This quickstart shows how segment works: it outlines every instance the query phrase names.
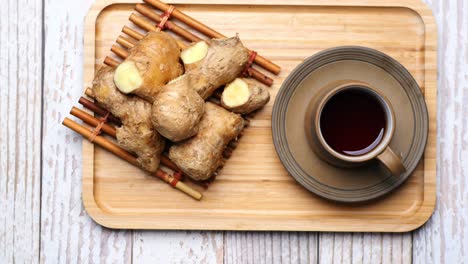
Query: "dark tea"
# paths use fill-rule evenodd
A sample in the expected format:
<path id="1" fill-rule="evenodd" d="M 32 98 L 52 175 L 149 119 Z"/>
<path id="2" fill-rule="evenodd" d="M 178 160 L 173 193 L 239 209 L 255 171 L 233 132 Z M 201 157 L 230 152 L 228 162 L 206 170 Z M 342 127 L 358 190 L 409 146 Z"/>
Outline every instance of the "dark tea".
<path id="1" fill-rule="evenodd" d="M 320 126 L 322 135 L 329 146 L 339 153 L 351 156 L 357 156 L 366 154 L 375 148 L 381 141 L 384 134 L 386 123 L 386 114 L 383 106 L 378 99 L 369 92 L 358 88 L 351 87 L 339 92 L 330 98 L 323 108 L 320 119 Z"/>

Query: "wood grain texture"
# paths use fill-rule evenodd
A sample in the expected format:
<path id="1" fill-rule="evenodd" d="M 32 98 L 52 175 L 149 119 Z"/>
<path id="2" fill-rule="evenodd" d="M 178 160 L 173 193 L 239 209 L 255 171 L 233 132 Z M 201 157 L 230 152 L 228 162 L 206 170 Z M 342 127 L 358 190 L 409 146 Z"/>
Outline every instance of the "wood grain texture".
<path id="1" fill-rule="evenodd" d="M 438 21 L 439 37 L 439 105 L 443 106 L 439 110 L 438 164 L 438 189 L 437 194 L 438 200 L 435 212 L 429 222 L 420 229 L 414 232 L 413 259 L 415 263 L 468 263 L 468 257 L 468 2 L 464 0 L 453 0 L 449 1 L 437 0 L 428 0 Z"/>
<path id="2" fill-rule="evenodd" d="M 222 263 L 224 254 L 223 249 L 223 232 L 184 231 L 134 231 L 133 256 L 133 263 L 195 263 Z"/>
<path id="3" fill-rule="evenodd" d="M 250 263 L 255 264 L 284 263 L 316 263 L 318 259 L 317 252 L 317 235 L 314 233 L 298 232 L 226 232 L 225 236 L 224 253 L 224 263 L 229 264 L 233 264 Z"/>
<path id="4" fill-rule="evenodd" d="M 365 233 L 323 233 L 319 235 L 319 263 L 367 263 L 371 264 L 378 263 L 412 263 L 412 238 L 411 233 L 399 234 L 387 234 L 377 233 L 373 234 Z"/>
<path id="5" fill-rule="evenodd" d="M 68 130 L 64 129 L 61 125 L 63 118 L 67 115 L 71 105 L 75 105 L 83 89 L 82 75 L 83 49 L 83 19 L 93 1 L 71 1 L 51 0 L 45 2 L 44 82 L 43 145 L 41 234 L 40 263 L 130 263 L 132 246 L 131 231 L 113 231 L 102 227 L 93 222 L 87 215 L 83 207 L 81 196 L 81 137 Z"/>
<path id="6" fill-rule="evenodd" d="M 42 13 L 42 5 L 40 1 L 16 0 L 2 1 L 0 12 L 0 166 L 0 263 L 37 263 L 39 259 L 40 202 L 41 116 L 41 81 Z"/>

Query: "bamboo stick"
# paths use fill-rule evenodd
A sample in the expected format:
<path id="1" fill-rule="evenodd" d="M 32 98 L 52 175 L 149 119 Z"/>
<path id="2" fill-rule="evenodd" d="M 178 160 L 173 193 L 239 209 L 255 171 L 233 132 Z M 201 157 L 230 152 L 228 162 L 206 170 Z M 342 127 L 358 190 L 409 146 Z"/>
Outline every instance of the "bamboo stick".
<path id="1" fill-rule="evenodd" d="M 105 138 L 101 136 L 96 136 L 93 143 L 100 146 L 135 166 L 140 167 L 135 157 L 126 151 L 122 149 L 110 141 Z M 91 135 L 92 131 L 82 126 L 68 118 L 65 118 L 62 124 L 78 133 L 84 137 L 89 140 Z M 201 193 L 193 189 L 184 183 L 179 181 L 178 180 L 174 187 L 175 188 L 183 192 L 196 200 L 200 200 L 202 197 Z M 170 184 L 175 180 L 172 176 L 159 169 L 158 169 L 155 175 L 167 183 Z"/>
<path id="2" fill-rule="evenodd" d="M 111 47 L 111 51 L 113 52 L 120 57 L 124 59 L 129 55 L 129 52 L 123 48 L 116 45 L 114 45 Z"/>
<path id="3" fill-rule="evenodd" d="M 83 97 L 82 96 L 79 100 L 79 103 L 84 106 L 84 107 L 101 116 L 105 116 L 106 115 L 108 111 L 98 106 L 94 103 L 87 99 Z M 119 126 L 121 125 L 121 120 L 112 115 L 109 115 L 108 118 L 109 121 Z M 87 88 L 86 91 L 90 90 L 91 89 Z"/>
<path id="4" fill-rule="evenodd" d="M 207 36 L 211 38 L 225 38 L 225 36 L 211 28 L 205 25 L 191 17 L 185 14 L 177 9 L 173 9 L 172 16 L 176 18 L 191 27 L 197 30 Z M 267 70 L 277 75 L 280 73 L 281 69 L 280 67 L 267 59 L 259 55 L 257 55 L 255 59 L 255 63 L 256 63 Z M 158 0 L 145 0 L 143 1 L 158 9 L 166 13 L 170 6 L 169 5 Z"/>
<path id="5" fill-rule="evenodd" d="M 175 188 L 183 192 L 188 195 L 197 200 L 201 200 L 203 195 L 199 192 L 193 189 L 184 183 L 180 181 L 179 181 L 175 184 Z M 170 184 L 175 180 L 173 179 L 175 178 L 161 170 L 156 171 L 156 176 L 163 180 L 167 183 Z"/>
<path id="6" fill-rule="evenodd" d="M 98 126 L 99 125 L 101 121 L 93 116 L 78 108 L 74 107 L 71 108 L 70 114 L 80 119 L 86 123 L 94 127 Z M 112 126 L 106 123 L 104 123 L 101 128 L 102 131 L 107 134 L 115 138 L 116 136 L 116 129 Z"/>
<path id="7" fill-rule="evenodd" d="M 141 40 L 144 36 L 144 35 L 126 26 L 125 25 L 122 29 L 122 32 L 133 38 L 137 40 Z"/>
<path id="8" fill-rule="evenodd" d="M 107 55 L 104 61 L 105 64 L 109 66 L 114 67 L 114 68 L 118 66 L 120 63 L 115 60 L 112 58 L 108 56 Z"/>
<path id="9" fill-rule="evenodd" d="M 174 23 L 168 20 L 165 24 L 165 27 L 171 31 L 184 38 L 191 41 L 199 41 L 202 39 L 190 32 L 180 27 Z M 162 18 L 157 14 L 154 12 L 149 8 L 141 4 L 137 4 L 135 8 L 136 11 L 145 16 L 158 23 L 161 22 Z M 135 15 L 133 13 L 130 18 L 131 21 L 135 23 L 135 22 L 131 20 L 134 19 L 137 21 L 141 19 L 142 18 Z M 152 29 L 153 25 L 152 24 L 150 28 L 144 28 L 148 31 L 154 30 L 156 29 Z"/>
<path id="10" fill-rule="evenodd" d="M 174 24 L 170 24 L 173 26 L 167 28 L 180 36 L 181 36 L 192 42 L 197 42 L 202 40 L 202 39 L 194 35 L 188 31 Z M 142 17 L 132 14 L 129 19 L 132 22 L 138 26 L 148 31 L 153 31 L 158 28 Z M 267 76 L 255 69 L 250 67 L 248 70 L 248 75 L 266 85 L 270 87 L 273 83 L 273 80 Z M 153 12 L 152 16 L 156 18 L 157 16 L 160 20 L 160 16 Z M 180 35 L 179 32 L 184 32 Z M 116 54 L 120 56 L 117 52 Z M 139 6 L 137 3 L 137 7 Z"/>
<path id="11" fill-rule="evenodd" d="M 134 46 L 137 42 L 132 39 L 124 37 L 125 36 L 119 36 L 116 41 L 119 44 L 124 47 L 128 49 Z"/>
<path id="12" fill-rule="evenodd" d="M 139 166 L 139 165 L 135 157 L 126 151 L 116 145 L 105 138 L 101 136 L 95 136 L 94 143 L 100 146 L 121 158 L 132 164 L 132 165 Z M 64 118 L 63 125 L 73 130 L 84 137 L 89 140 L 92 133 L 92 131 L 85 127 L 80 125 L 68 118 Z"/>

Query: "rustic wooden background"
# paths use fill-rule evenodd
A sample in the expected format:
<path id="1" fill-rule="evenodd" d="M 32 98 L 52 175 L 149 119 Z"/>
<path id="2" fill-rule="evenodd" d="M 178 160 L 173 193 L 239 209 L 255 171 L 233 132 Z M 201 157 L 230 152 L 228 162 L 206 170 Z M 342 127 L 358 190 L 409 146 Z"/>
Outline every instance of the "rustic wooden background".
<path id="1" fill-rule="evenodd" d="M 82 92 L 82 53 L 84 16 L 94 0 L 67 1 L 59 0 L 1 0 L 0 14 L 0 263 L 255 263 L 468 263 L 468 0 L 424 0 L 434 11 L 439 29 L 438 120 L 438 197 L 435 213 L 426 225 L 414 232 L 403 234 L 262 232 L 132 231 L 114 231 L 100 227 L 87 216 L 81 201 L 81 138 L 69 130 L 63 128 L 60 123 Z"/>

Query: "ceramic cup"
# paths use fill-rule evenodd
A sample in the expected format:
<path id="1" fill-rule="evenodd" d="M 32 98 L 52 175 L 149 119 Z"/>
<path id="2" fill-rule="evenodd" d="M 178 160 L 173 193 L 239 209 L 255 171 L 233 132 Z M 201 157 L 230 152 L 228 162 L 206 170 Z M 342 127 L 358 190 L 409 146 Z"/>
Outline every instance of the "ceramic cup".
<path id="1" fill-rule="evenodd" d="M 319 157 L 333 165 L 346 168 L 354 167 L 363 165 L 375 159 L 387 168 L 393 176 L 398 177 L 406 170 L 400 158 L 389 146 L 395 130 L 395 118 L 393 108 L 387 99 L 376 89 L 369 84 L 353 80 L 343 80 L 331 83 L 323 87 L 315 98 L 309 103 L 305 117 L 304 127 L 309 144 L 312 149 Z M 343 154 L 338 152 L 328 145 L 322 133 L 320 118 L 321 118 L 325 104 L 338 93 L 348 89 L 358 89 L 370 95 L 380 103 L 385 114 L 386 119 L 386 123 L 383 135 L 379 143 L 371 150 L 361 155 L 354 155 L 354 156 Z"/>

